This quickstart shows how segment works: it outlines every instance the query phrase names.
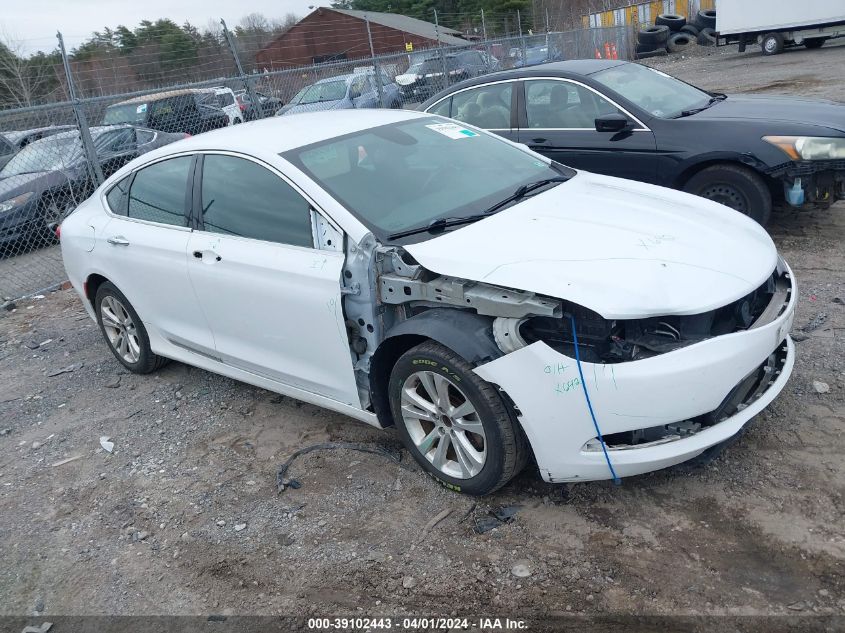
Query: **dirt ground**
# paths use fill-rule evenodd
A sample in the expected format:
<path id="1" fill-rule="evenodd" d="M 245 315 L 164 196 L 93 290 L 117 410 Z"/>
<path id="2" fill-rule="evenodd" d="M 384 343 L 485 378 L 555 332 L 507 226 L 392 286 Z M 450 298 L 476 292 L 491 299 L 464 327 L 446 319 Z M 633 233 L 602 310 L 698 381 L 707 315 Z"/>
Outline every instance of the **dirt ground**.
<path id="1" fill-rule="evenodd" d="M 174 362 L 154 376 L 133 376 L 120 369 L 71 290 L 24 302 L 0 319 L 0 614 L 284 614 L 291 615 L 490 614 L 845 614 L 845 498 L 845 203 L 828 211 L 776 216 L 770 231 L 797 275 L 800 297 L 794 332 L 798 353 L 794 375 L 777 402 L 751 422 L 745 435 L 707 466 L 682 466 L 612 484 L 547 485 L 530 468 L 498 494 L 478 500 L 451 493 L 420 472 L 406 452 L 399 464 L 381 455 L 340 450 L 313 452 L 294 461 L 289 474 L 303 486 L 276 493 L 276 468 L 297 449 L 327 441 L 358 442 L 400 450 L 395 432 L 375 430 L 336 414 Z M 845 100 L 845 45 L 766 58 L 729 52 L 659 63 L 664 70 L 712 89 L 819 96 Z M 472 528 L 491 511 L 515 504 L 521 506 L 511 521 L 481 535 Z M 101 449 L 100 436 L 112 438 L 113 453 Z M 449 515 L 430 528 L 428 522 L 448 509 Z M 818 393 L 813 381 L 825 382 L 830 391 Z"/>

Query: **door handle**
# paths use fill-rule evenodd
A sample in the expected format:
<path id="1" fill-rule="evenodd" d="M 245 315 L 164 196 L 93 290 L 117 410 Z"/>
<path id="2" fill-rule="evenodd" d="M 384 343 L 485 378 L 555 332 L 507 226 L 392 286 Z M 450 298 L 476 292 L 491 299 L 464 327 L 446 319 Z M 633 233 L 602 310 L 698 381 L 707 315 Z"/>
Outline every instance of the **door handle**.
<path id="1" fill-rule="evenodd" d="M 193 256 L 198 259 L 203 259 L 204 255 L 203 251 L 201 251 L 195 250 L 197 251 L 193 251 Z M 214 260 L 218 262 L 222 260 L 221 256 L 215 254 Z M 209 251 L 208 251 L 210 255 L 213 252 Z"/>
<path id="2" fill-rule="evenodd" d="M 540 145 L 548 144 L 548 139 L 544 138 L 535 138 L 530 141 L 531 144 Z"/>
<path id="3" fill-rule="evenodd" d="M 107 239 L 107 243 L 117 246 L 128 246 L 130 242 L 122 236 L 112 236 Z"/>

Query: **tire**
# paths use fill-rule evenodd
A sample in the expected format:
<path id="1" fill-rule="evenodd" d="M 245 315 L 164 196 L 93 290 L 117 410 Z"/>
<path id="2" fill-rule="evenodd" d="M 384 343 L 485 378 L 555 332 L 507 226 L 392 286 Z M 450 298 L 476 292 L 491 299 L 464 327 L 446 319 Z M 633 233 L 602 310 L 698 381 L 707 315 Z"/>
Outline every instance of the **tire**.
<path id="1" fill-rule="evenodd" d="M 652 26 L 647 26 L 641 29 L 638 34 L 638 43 L 651 46 L 653 50 L 665 46 L 668 40 L 670 33 L 669 28 L 663 25 L 656 25 Z"/>
<path id="2" fill-rule="evenodd" d="M 765 56 L 780 54 L 784 49 L 784 39 L 782 34 L 778 32 L 773 32 L 764 35 L 761 42 L 762 54 Z"/>
<path id="3" fill-rule="evenodd" d="M 388 387 L 392 414 L 400 437 L 408 450 L 424 470 L 448 489 L 472 495 L 485 495 L 499 489 L 520 472 L 527 462 L 528 451 L 527 443 L 510 410 L 495 387 L 480 378 L 469 363 L 449 349 L 433 341 L 427 341 L 410 350 L 399 358 L 392 370 Z M 433 411 L 438 406 L 440 389 L 445 389 L 449 402 L 447 406 L 455 410 L 468 406 L 472 411 L 457 418 L 451 418 L 438 408 L 436 412 L 417 417 L 413 413 L 425 414 L 429 405 Z M 474 461 L 463 459 L 471 468 L 461 466 L 458 446 L 463 446 L 462 455 L 474 457 Z M 453 420 L 461 420 L 460 425 L 471 425 L 482 433 L 468 431 Z M 443 446 L 443 463 L 439 466 L 434 465 Z M 425 442 L 423 450 L 418 447 Z"/>
<path id="4" fill-rule="evenodd" d="M 699 28 L 692 24 L 687 24 L 678 31 L 681 33 L 686 33 L 692 36 L 696 41 L 700 32 Z"/>
<path id="5" fill-rule="evenodd" d="M 755 172 L 743 166 L 731 164 L 718 164 L 706 168 L 693 175 L 683 187 L 684 191 L 719 202 L 750 217 L 763 226 L 767 224 L 771 216 L 772 206 L 771 192 L 763 179 Z"/>
<path id="6" fill-rule="evenodd" d="M 667 50 L 662 48 L 654 50 L 638 53 L 636 56 L 637 59 L 645 59 L 657 57 L 667 56 Z"/>
<path id="7" fill-rule="evenodd" d="M 820 48 L 824 45 L 828 38 L 814 38 L 810 39 L 804 39 L 804 46 L 808 49 L 816 49 Z"/>
<path id="8" fill-rule="evenodd" d="M 697 39 L 697 43 L 702 46 L 716 46 L 716 40 L 715 31 L 708 27 L 702 29 L 699 33 Z"/>
<path id="9" fill-rule="evenodd" d="M 675 33 L 670 38 L 668 42 L 668 50 L 673 53 L 680 52 L 689 48 L 696 40 L 694 37 L 686 33 Z"/>
<path id="10" fill-rule="evenodd" d="M 679 31 L 682 27 L 686 25 L 686 18 L 682 16 L 670 14 L 662 14 L 657 16 L 655 23 L 657 25 L 662 25 L 666 26 L 674 33 Z"/>
<path id="11" fill-rule="evenodd" d="M 132 373 L 145 374 L 158 370 L 170 361 L 168 359 L 154 354 L 151 350 L 148 334 L 139 316 L 125 296 L 110 282 L 105 281 L 98 288 L 94 302 L 94 307 L 99 327 L 108 346 L 118 361 Z M 108 316 L 116 316 L 120 318 L 126 316 L 130 319 L 129 326 L 123 318 L 124 328 L 111 328 L 110 324 L 114 321 Z M 125 348 L 119 343 L 125 339 L 128 343 Z M 137 350 L 137 358 L 133 361 L 129 356 L 133 356 Z M 131 344 L 131 340 L 135 341 L 136 351 Z M 122 338 L 115 331 L 122 331 Z"/>
<path id="12" fill-rule="evenodd" d="M 700 30 L 707 28 L 715 30 L 716 26 L 716 10 L 700 10 L 697 14 L 693 22 Z"/>

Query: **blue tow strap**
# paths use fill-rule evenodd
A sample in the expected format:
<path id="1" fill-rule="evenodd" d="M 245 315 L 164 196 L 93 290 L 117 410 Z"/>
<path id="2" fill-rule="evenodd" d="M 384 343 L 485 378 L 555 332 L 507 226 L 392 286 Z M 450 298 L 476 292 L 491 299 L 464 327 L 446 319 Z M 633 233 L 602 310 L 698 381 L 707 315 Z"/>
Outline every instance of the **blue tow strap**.
<path id="1" fill-rule="evenodd" d="M 608 451 L 597 421 L 591 402 L 584 377 L 581 364 L 578 340 L 576 330 L 576 324 L 574 315 L 570 315 L 575 351 L 575 357 L 581 383 L 593 424 L 599 440 L 609 469 L 613 480 L 616 485 L 621 485 L 621 480 L 616 473 L 609 457 Z"/>

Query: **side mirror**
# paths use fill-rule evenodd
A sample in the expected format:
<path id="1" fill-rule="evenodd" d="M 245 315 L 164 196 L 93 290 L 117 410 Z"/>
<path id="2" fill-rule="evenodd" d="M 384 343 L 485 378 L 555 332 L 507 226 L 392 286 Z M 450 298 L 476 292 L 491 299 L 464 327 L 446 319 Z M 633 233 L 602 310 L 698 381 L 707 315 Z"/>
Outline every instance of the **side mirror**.
<path id="1" fill-rule="evenodd" d="M 621 114 L 617 113 L 611 113 L 595 119 L 595 129 L 599 132 L 607 132 L 614 133 L 623 131 L 629 128 L 630 122 L 628 118 Z"/>

